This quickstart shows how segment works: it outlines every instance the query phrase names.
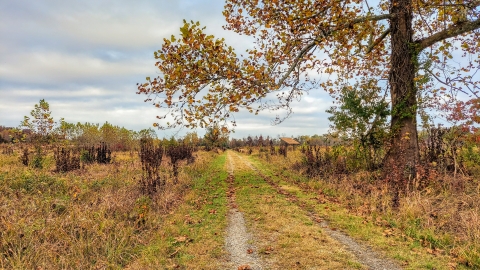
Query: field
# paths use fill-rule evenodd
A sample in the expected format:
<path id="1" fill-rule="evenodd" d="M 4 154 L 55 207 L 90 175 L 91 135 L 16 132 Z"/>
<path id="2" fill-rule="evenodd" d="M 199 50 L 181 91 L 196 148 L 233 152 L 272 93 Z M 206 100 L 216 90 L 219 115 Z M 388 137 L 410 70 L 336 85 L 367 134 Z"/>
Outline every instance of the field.
<path id="1" fill-rule="evenodd" d="M 265 269 L 376 269 L 372 261 L 406 269 L 474 269 L 480 267 L 479 255 L 480 239 L 479 219 L 480 207 L 478 178 L 439 179 L 438 185 L 402 197 L 401 207 L 395 211 L 389 208 L 389 196 L 379 183 L 367 182 L 363 173 L 335 180 L 304 176 L 298 165 L 303 155 L 300 150 L 290 151 L 287 157 L 269 154 L 257 148 L 249 155 L 231 151 L 195 151 L 195 162 L 180 161 L 178 176 L 174 176 L 170 159 L 163 158 L 159 173 L 165 184 L 151 196 L 145 192 L 139 183 L 143 176 L 141 160 L 136 152 L 113 152 L 110 164 L 93 163 L 68 172 L 57 172 L 53 154 L 47 151 L 41 168 L 22 165 L 20 149 L 0 155 L 0 222 L 1 244 L 0 269 L 236 269 L 231 252 L 226 248 L 232 208 L 242 213 L 249 234 L 246 253 L 254 255 Z M 358 249 L 373 251 L 371 258 L 363 258 Z"/>

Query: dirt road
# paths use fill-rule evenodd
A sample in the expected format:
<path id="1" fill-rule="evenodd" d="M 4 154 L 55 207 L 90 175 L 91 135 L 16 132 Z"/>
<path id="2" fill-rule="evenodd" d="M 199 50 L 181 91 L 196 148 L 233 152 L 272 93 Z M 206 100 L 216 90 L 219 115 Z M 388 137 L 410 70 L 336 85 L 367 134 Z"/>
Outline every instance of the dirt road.
<path id="1" fill-rule="evenodd" d="M 328 223 L 328 217 L 321 217 L 307 208 L 291 191 L 297 187 L 278 184 L 255 167 L 242 155 L 229 151 L 227 157 L 227 164 L 229 187 L 228 191 L 229 207 L 227 234 L 225 244 L 229 256 L 227 269 L 401 269 L 396 263 L 375 252 L 370 248 L 356 241 L 344 233 L 330 227 Z"/>

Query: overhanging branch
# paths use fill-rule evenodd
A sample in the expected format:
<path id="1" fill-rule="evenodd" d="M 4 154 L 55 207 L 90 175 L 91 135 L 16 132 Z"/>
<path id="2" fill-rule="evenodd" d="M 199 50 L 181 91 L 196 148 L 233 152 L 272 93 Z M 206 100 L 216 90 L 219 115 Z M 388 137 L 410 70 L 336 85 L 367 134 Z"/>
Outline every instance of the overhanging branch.
<path id="1" fill-rule="evenodd" d="M 379 21 L 392 18 L 396 15 L 392 14 L 380 14 L 382 15 L 368 16 L 360 17 L 356 18 L 349 22 L 349 24 L 355 24 L 364 22 L 369 21 Z"/>
<path id="2" fill-rule="evenodd" d="M 290 75 L 300 61 L 303 56 L 311 49 L 316 45 L 317 41 L 313 41 L 303 48 L 296 57 L 294 61 L 287 72 L 285 74 L 278 83 L 277 86 L 279 89 L 281 86 L 284 82 Z"/>
<path id="3" fill-rule="evenodd" d="M 383 14 L 379 15 L 372 16 L 370 15 L 356 18 L 343 24 L 342 24 L 335 28 L 328 31 L 323 31 L 322 35 L 325 37 L 330 35 L 334 32 L 351 26 L 351 25 L 365 22 L 370 21 L 379 21 L 389 19 L 394 17 L 394 14 Z M 311 49 L 316 46 L 319 40 L 315 40 L 304 47 L 299 53 L 294 60 L 294 61 L 288 70 L 276 85 L 279 89 L 281 86 L 290 75 L 301 60 L 302 57 Z M 388 28 L 377 40 L 374 45 L 375 46 L 383 40 L 390 31 Z"/>
<path id="4" fill-rule="evenodd" d="M 440 41 L 466 33 L 480 28 L 480 19 L 473 21 L 468 21 L 453 25 L 442 31 L 436 33 L 426 38 L 415 41 L 416 45 L 417 43 L 419 52 L 426 48 L 427 48 Z"/>

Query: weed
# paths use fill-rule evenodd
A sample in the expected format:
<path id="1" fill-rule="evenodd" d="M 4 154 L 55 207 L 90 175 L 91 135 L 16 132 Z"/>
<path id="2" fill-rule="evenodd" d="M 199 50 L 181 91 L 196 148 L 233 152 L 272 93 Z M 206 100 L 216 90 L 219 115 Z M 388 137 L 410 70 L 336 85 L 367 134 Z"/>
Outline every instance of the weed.
<path id="1" fill-rule="evenodd" d="M 80 169 L 80 153 L 78 150 L 76 151 L 72 149 L 58 148 L 54 151 L 54 156 L 56 167 L 56 172 L 66 172 L 74 170 Z"/>
<path id="2" fill-rule="evenodd" d="M 143 193 L 152 196 L 162 187 L 165 185 L 165 179 L 161 178 L 159 170 L 164 152 L 163 147 L 161 146 L 155 146 L 152 139 L 142 139 L 141 144 L 140 153 L 139 153 L 142 166 L 142 175 L 140 181 L 140 186 Z"/>
<path id="3" fill-rule="evenodd" d="M 168 157 L 169 155 L 173 169 L 173 175 L 176 180 L 178 177 L 178 162 L 182 160 L 192 160 L 193 147 L 187 144 L 181 144 L 175 145 L 171 145 L 167 148 L 166 153 Z"/>
<path id="4" fill-rule="evenodd" d="M 21 161 L 24 166 L 28 166 L 29 164 L 29 152 L 28 147 L 24 147 L 23 150 L 22 156 L 20 158 Z"/>

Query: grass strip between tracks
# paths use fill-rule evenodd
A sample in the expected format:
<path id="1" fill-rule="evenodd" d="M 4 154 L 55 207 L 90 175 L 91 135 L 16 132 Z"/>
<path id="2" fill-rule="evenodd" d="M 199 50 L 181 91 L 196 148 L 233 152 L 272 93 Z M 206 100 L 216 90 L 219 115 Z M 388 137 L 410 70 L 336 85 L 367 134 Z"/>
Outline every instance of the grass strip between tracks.
<path id="1" fill-rule="evenodd" d="M 344 249 L 342 245 L 331 238 L 310 218 L 307 212 L 298 206 L 287 197 L 278 193 L 256 172 L 246 166 L 242 166 L 242 162 L 238 156 L 235 159 L 235 172 L 236 200 L 239 210 L 243 212 L 246 220 L 247 226 L 252 232 L 258 252 L 263 259 L 271 269 L 363 269 L 362 265 L 358 263 L 352 255 Z"/>

